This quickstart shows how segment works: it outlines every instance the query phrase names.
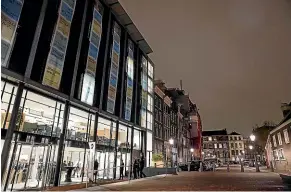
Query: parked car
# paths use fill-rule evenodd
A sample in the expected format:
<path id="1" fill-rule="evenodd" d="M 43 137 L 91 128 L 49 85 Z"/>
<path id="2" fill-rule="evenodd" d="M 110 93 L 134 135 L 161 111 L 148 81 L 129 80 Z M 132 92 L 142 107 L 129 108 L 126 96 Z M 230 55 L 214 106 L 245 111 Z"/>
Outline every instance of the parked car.
<path id="1" fill-rule="evenodd" d="M 191 161 L 190 164 L 190 171 L 199 171 L 200 167 L 200 163 L 201 161 Z M 188 171 L 188 164 L 183 164 L 178 167 L 183 171 Z M 206 171 L 208 169 L 207 165 L 203 162 L 202 161 L 203 170 L 204 171 Z"/>

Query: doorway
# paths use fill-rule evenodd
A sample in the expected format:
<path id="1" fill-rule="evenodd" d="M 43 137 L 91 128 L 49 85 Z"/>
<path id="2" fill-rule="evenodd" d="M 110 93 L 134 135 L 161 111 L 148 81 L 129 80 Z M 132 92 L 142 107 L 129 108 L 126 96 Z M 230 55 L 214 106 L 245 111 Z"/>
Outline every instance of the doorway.
<path id="1" fill-rule="evenodd" d="M 22 142 L 16 142 L 14 146 L 11 151 L 10 160 L 9 166 L 4 175 L 5 180 L 3 188 L 4 191 L 9 190 L 11 191 L 16 190 L 42 189 L 48 185 L 54 179 L 55 171 L 54 163 L 50 161 L 51 157 L 52 145 L 50 144 L 30 143 Z M 56 147 L 55 145 L 53 150 L 54 152 Z"/>

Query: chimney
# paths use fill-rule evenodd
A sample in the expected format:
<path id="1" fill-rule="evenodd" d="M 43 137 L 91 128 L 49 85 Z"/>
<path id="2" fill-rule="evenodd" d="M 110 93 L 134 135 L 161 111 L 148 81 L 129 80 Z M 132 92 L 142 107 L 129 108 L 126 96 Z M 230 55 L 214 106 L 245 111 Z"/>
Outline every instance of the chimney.
<path id="1" fill-rule="evenodd" d="M 288 116 L 287 115 L 291 110 L 291 103 L 287 104 L 288 103 L 282 103 L 281 105 L 281 109 L 284 117 Z"/>
<path id="2" fill-rule="evenodd" d="M 164 81 L 159 79 L 160 80 L 155 80 L 154 83 L 158 88 L 164 92 L 166 89 L 166 87 Z"/>

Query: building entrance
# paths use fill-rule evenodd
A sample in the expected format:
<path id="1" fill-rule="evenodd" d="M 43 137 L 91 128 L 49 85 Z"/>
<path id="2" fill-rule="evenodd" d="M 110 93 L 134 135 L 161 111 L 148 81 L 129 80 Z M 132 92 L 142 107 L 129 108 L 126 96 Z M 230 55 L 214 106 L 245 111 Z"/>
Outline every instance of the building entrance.
<path id="1" fill-rule="evenodd" d="M 16 142 L 12 149 L 10 153 L 10 159 L 9 166 L 8 170 L 4 173 L 4 181 L 2 187 L 3 191 L 10 190 L 10 191 L 17 190 L 42 189 L 44 189 L 49 183 L 53 181 L 55 173 L 55 166 L 53 162 L 50 162 L 50 159 L 55 159 L 51 155 L 51 151 L 55 151 L 56 146 L 52 147 L 52 144 L 41 144 L 21 142 Z"/>

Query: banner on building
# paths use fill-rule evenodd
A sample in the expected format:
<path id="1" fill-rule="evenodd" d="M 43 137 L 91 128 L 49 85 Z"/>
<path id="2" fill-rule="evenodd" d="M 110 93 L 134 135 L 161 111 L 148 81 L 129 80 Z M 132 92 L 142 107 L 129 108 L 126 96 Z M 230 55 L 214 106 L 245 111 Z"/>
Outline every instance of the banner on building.
<path id="1" fill-rule="evenodd" d="M 81 92 L 81 101 L 82 101 L 90 105 L 94 104 L 93 103 L 93 100 L 95 88 L 95 80 L 97 64 L 97 61 L 99 53 L 100 44 L 102 32 L 102 17 L 104 8 L 103 7 L 100 2 L 96 0 L 95 5 L 93 11 L 93 18 L 91 23 L 91 27 L 88 52 L 86 66 Z"/>
<path id="2" fill-rule="evenodd" d="M 7 67 L 7 63 L 9 59 L 13 45 L 14 44 L 16 31 L 21 13 L 23 5 L 23 0 L 1 0 L 1 66 L 3 66 Z"/>
<path id="3" fill-rule="evenodd" d="M 75 4 L 76 0 L 62 0 L 60 4 L 59 11 L 59 15 L 54 33 L 52 40 L 51 47 L 49 52 L 43 77 L 42 84 L 49 86 L 58 90 L 60 85 L 62 75 L 65 58 L 68 41 L 70 33 L 71 24 L 73 17 L 75 8 Z"/>
<path id="4" fill-rule="evenodd" d="M 120 59 L 120 41 L 121 29 L 119 25 L 115 22 L 114 24 L 113 37 L 113 41 L 111 55 L 111 64 L 109 80 L 108 94 L 107 105 L 107 111 L 111 113 L 114 113 L 116 97 L 117 86 L 118 80 L 119 61 Z"/>
<path id="5" fill-rule="evenodd" d="M 148 85 L 147 70 L 147 61 L 145 57 L 142 57 L 142 69 L 141 73 L 142 81 L 142 85 L 141 106 L 142 106 L 141 113 L 141 123 L 142 127 L 146 127 L 146 118 L 147 102 L 147 94 L 148 96 L 147 89 Z"/>
<path id="6" fill-rule="evenodd" d="M 132 41 L 129 40 L 128 45 L 128 49 L 127 64 L 126 68 L 127 76 L 127 81 L 126 96 L 125 113 L 125 119 L 129 121 L 131 120 L 131 111 L 132 105 L 133 87 L 133 80 L 134 70 L 133 55 L 134 55 L 133 51 L 134 49 Z"/>

